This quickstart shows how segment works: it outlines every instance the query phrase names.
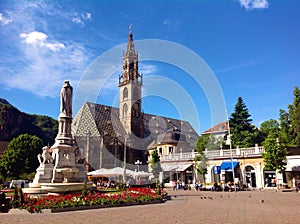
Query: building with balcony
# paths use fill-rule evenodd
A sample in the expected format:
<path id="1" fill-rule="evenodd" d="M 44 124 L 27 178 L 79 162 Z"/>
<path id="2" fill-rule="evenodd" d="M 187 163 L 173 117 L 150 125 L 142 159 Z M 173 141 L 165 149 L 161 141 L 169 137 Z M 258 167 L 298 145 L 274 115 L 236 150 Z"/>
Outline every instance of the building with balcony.
<path id="1" fill-rule="evenodd" d="M 194 146 L 188 143 L 186 135 L 176 128 L 173 128 L 168 130 L 164 133 L 159 134 L 156 139 L 152 141 L 148 148 L 148 162 L 151 161 L 151 156 L 153 151 L 156 149 L 160 157 L 160 162 L 163 172 L 161 178 L 164 182 L 166 186 L 172 186 L 172 182 L 179 180 L 185 183 L 192 183 L 195 177 L 194 164 L 195 153 L 194 152 Z M 149 163 L 149 170 L 151 169 Z"/>
<path id="2" fill-rule="evenodd" d="M 224 149 L 208 151 L 205 151 L 205 154 L 208 160 L 208 172 L 206 181 L 209 182 L 225 182 L 225 183 L 234 181 L 242 186 L 244 185 L 251 188 L 262 188 L 265 186 L 264 179 L 264 175 L 266 174 L 263 169 L 264 165 L 263 160 L 261 153 L 264 152 L 264 148 L 257 145 L 254 147 L 248 148 Z M 275 172 L 271 171 L 270 175 L 270 182 L 274 179 L 273 175 Z M 234 167 L 234 173 L 235 179 L 233 179 L 233 174 L 232 167 Z"/>

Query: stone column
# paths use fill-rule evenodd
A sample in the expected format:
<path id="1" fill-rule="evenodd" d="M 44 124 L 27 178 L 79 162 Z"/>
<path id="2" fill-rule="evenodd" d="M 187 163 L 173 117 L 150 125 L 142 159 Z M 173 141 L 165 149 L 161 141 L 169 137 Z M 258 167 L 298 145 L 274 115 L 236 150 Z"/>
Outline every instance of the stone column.
<path id="1" fill-rule="evenodd" d="M 262 182 L 263 176 L 262 178 L 261 163 L 259 162 L 257 162 L 256 165 L 255 173 L 256 177 L 256 184 L 257 188 L 263 188 L 263 180 Z"/>

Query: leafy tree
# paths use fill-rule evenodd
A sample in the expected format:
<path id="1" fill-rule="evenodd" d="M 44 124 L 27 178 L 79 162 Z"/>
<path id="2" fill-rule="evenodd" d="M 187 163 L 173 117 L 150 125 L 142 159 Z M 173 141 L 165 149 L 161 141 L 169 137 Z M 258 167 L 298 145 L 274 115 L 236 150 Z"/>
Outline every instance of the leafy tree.
<path id="1" fill-rule="evenodd" d="M 208 150 L 216 150 L 220 149 L 220 147 L 223 143 L 223 137 L 222 139 L 214 137 L 214 136 L 205 134 L 207 135 L 203 135 L 199 136 L 199 137 L 196 142 L 196 149 L 198 152 Z"/>
<path id="2" fill-rule="evenodd" d="M 196 157 L 195 158 L 196 169 L 198 174 L 202 175 L 202 176 L 204 183 L 206 185 L 205 176 L 207 173 L 207 158 L 204 153 L 207 148 L 211 142 L 216 140 L 208 135 L 202 135 L 197 139 L 196 146 L 196 150 L 198 153 Z"/>
<path id="3" fill-rule="evenodd" d="M 280 141 L 284 146 L 290 145 L 290 143 L 292 140 L 292 136 L 291 131 L 292 133 L 290 118 L 289 113 L 288 113 L 284 110 L 281 109 L 279 112 L 280 114 Z"/>
<path id="4" fill-rule="evenodd" d="M 272 132 L 277 134 L 278 135 L 280 131 L 279 122 L 277 120 L 271 119 L 266 121 L 265 121 L 262 123 L 261 124 L 260 129 L 263 136 L 265 138 Z"/>
<path id="5" fill-rule="evenodd" d="M 251 116 L 246 106 L 241 97 L 238 97 L 238 100 L 235 106 L 234 112 L 231 115 L 231 117 L 229 121 L 231 134 L 231 142 L 233 147 L 250 147 L 255 145 L 255 143 L 256 143 L 260 144 L 262 140 L 261 135 L 258 130 L 255 126 L 251 124 L 252 120 L 250 117 Z"/>
<path id="6" fill-rule="evenodd" d="M 160 157 L 156 148 L 152 153 L 151 156 L 151 161 L 150 165 L 152 170 L 153 175 L 157 178 L 158 178 L 159 174 L 162 170 L 160 162 Z"/>
<path id="7" fill-rule="evenodd" d="M 292 146 L 300 146 L 300 91 L 299 87 L 295 87 L 294 92 L 294 97 L 293 104 L 288 105 L 290 119 L 291 129 L 291 134 L 292 138 L 290 144 Z"/>
<path id="8" fill-rule="evenodd" d="M 264 161 L 266 170 L 277 170 L 280 172 L 278 173 L 283 173 L 285 169 L 285 167 L 287 163 L 286 158 L 287 152 L 284 146 L 278 143 L 278 136 L 275 132 L 270 132 L 268 136 L 263 143 L 263 145 L 265 149 L 265 153 L 262 154 Z"/>
<path id="9" fill-rule="evenodd" d="M 15 138 L 9 143 L 8 148 L 5 152 L 2 159 L 0 161 L 0 165 L 2 174 L 4 178 L 18 179 L 26 174 L 31 174 L 35 171 L 39 164 L 37 157 L 38 154 L 42 152 L 43 142 L 40 138 L 30 135 L 26 134 L 22 134 Z"/>
<path id="10" fill-rule="evenodd" d="M 284 110 L 280 109 L 280 140 L 281 144 L 285 146 L 296 147 L 300 147 L 300 92 L 299 87 L 295 87 L 294 92 L 294 97 L 293 104 L 288 105 L 288 112 Z"/>

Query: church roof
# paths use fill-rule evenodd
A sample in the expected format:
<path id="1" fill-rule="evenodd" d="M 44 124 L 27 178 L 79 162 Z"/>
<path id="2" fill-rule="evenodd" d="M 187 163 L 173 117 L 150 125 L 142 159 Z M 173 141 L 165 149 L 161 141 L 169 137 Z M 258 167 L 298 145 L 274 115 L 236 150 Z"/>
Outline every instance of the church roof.
<path id="1" fill-rule="evenodd" d="M 119 119 L 119 109 L 114 107 L 94 103 L 86 102 L 81 108 L 73 120 L 73 126 L 72 128 L 73 132 L 73 136 L 85 136 L 88 134 L 83 132 L 88 129 L 90 133 L 87 133 L 91 136 L 100 136 L 107 135 L 113 137 L 120 136 L 124 136 L 126 133 Z M 150 114 L 143 114 L 144 130 L 145 138 L 150 136 L 149 143 L 154 139 L 156 139 L 159 134 L 168 132 L 166 130 L 175 129 L 183 135 L 181 136 L 185 136 L 187 142 L 193 147 L 198 137 L 198 135 L 189 122 L 177 119 L 164 117 L 156 115 Z"/>

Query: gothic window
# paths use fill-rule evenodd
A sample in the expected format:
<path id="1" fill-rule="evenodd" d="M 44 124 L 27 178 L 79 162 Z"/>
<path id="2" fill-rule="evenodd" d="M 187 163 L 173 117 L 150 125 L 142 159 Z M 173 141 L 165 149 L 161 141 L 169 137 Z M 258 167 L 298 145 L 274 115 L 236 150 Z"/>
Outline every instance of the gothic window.
<path id="1" fill-rule="evenodd" d="M 123 107 L 123 117 L 127 117 L 128 109 L 128 107 L 126 103 L 125 103 Z"/>
<path id="2" fill-rule="evenodd" d="M 128 89 L 125 87 L 123 91 L 123 100 L 127 100 L 128 96 Z"/>

